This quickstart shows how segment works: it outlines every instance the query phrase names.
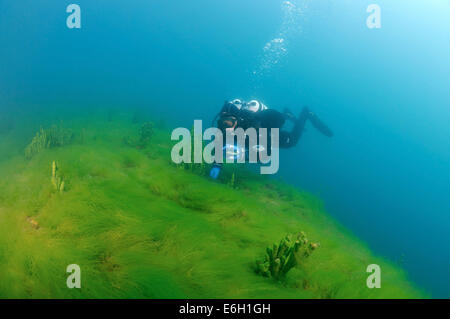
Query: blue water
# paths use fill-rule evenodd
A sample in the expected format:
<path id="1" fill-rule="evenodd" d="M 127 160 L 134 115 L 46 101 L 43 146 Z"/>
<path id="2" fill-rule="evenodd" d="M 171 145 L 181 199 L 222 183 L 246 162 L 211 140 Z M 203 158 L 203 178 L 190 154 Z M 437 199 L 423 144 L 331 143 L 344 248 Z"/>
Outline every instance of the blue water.
<path id="1" fill-rule="evenodd" d="M 82 29 L 72 31 L 66 27 L 66 7 L 69 3 L 53 0 L 28 1 L 0 0 L 0 103 L 3 109 L 44 108 L 48 105 L 59 105 L 62 112 L 70 108 L 87 108 L 97 105 L 110 105 L 128 107 L 142 106 L 165 115 L 173 126 L 191 126 L 194 119 L 211 120 L 224 100 L 236 97 L 260 99 L 272 108 L 282 109 L 287 106 L 296 113 L 307 104 L 336 132 L 333 139 L 324 138 L 310 126 L 296 149 L 282 151 L 279 177 L 321 197 L 330 213 L 370 245 L 375 252 L 401 264 L 417 284 L 435 297 L 450 297 L 450 146 L 450 2 L 446 0 L 379 0 L 313 1 L 291 0 L 291 6 L 279 0 L 165 1 L 72 0 L 82 9 Z M 382 29 L 368 29 L 366 7 L 372 3 L 381 5 Z"/>

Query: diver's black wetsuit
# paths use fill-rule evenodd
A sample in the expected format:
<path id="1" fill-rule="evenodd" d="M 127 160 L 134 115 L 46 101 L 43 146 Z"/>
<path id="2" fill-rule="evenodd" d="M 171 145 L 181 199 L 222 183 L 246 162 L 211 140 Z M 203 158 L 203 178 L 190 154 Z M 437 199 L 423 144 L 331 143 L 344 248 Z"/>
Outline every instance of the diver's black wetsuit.
<path id="1" fill-rule="evenodd" d="M 283 113 L 271 109 L 258 107 L 258 111 L 253 111 L 245 108 L 239 107 L 234 103 L 229 102 L 225 102 L 225 104 L 213 122 L 214 124 L 218 118 L 217 124 L 218 128 L 222 131 L 224 140 L 223 143 L 226 144 L 226 130 L 240 128 L 246 130 L 251 127 L 257 129 L 265 127 L 270 135 L 271 128 L 276 128 L 280 129 L 279 134 L 279 148 L 290 148 L 296 146 L 301 137 L 307 120 L 310 120 L 313 126 L 326 136 L 333 137 L 332 131 L 322 122 L 305 106 L 297 119 L 288 110 Z M 220 173 L 222 165 L 221 163 L 214 163 L 210 173 L 210 178 L 217 179 Z M 282 129 L 287 119 L 294 123 L 294 127 L 290 132 Z M 271 154 L 271 136 L 267 137 L 267 156 Z M 248 151 L 248 136 L 245 147 Z"/>
<path id="2" fill-rule="evenodd" d="M 296 146 L 302 135 L 307 121 L 309 120 L 320 132 L 329 137 L 333 136 L 332 132 L 323 122 L 319 120 L 315 114 L 310 111 L 308 107 L 304 107 L 298 118 L 295 118 L 290 112 L 286 111 L 284 113 L 271 109 L 267 109 L 257 112 L 253 112 L 245 109 L 237 110 L 225 105 L 220 114 L 219 123 L 225 118 L 230 117 L 236 118 L 236 123 L 235 128 L 242 128 L 245 130 L 251 127 L 256 129 L 263 128 L 267 128 L 270 135 L 270 128 L 279 128 L 279 148 L 290 148 Z M 290 120 L 295 124 L 291 131 L 287 131 L 282 129 L 287 119 Z M 225 133 L 224 131 L 227 125 L 219 124 L 219 128 Z M 268 142 L 270 142 L 270 138 L 268 138 Z"/>
<path id="3" fill-rule="evenodd" d="M 308 107 L 304 107 L 298 118 L 294 118 L 289 112 L 281 113 L 275 110 L 267 109 L 256 114 L 260 119 L 261 123 L 261 127 L 272 128 L 280 128 L 279 141 L 279 148 L 290 148 L 296 146 L 302 135 L 307 121 L 310 120 L 314 127 L 320 131 L 323 134 L 329 137 L 333 137 L 333 132 L 321 121 L 317 117 L 315 114 L 310 111 Z M 286 119 L 293 121 L 294 125 L 291 131 L 282 130 Z"/>

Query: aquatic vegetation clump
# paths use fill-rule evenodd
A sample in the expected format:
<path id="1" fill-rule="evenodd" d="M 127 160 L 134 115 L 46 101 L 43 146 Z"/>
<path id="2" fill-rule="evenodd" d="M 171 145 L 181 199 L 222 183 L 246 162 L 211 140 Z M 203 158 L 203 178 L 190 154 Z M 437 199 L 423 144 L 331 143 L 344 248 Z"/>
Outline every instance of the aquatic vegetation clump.
<path id="1" fill-rule="evenodd" d="M 42 128 L 36 134 L 29 145 L 25 149 L 25 154 L 26 158 L 30 159 L 35 155 L 46 149 L 63 146 L 69 144 L 73 138 L 73 134 L 71 130 L 65 129 L 60 126 L 54 125 L 47 129 Z"/>
<path id="2" fill-rule="evenodd" d="M 65 183 L 63 179 L 58 173 L 58 169 L 59 169 L 57 164 L 54 160 L 52 163 L 52 176 L 51 180 L 54 187 L 56 191 L 60 192 L 60 193 L 64 192 Z"/>
<path id="3" fill-rule="evenodd" d="M 88 118 L 82 117 L 70 126 L 77 132 L 76 147 L 65 147 L 43 152 L 27 163 L 14 157 L 0 160 L 0 201 L 0 298 L 132 298 L 271 298 L 291 299 L 312 298 L 422 298 L 427 295 L 418 290 L 398 266 L 374 255 L 367 247 L 327 215 L 316 198 L 246 169 L 224 164 L 219 182 L 212 182 L 209 177 L 200 175 L 201 164 L 195 164 L 193 171 L 173 163 L 167 155 L 171 147 L 168 137 L 171 132 L 156 130 L 147 149 L 138 150 L 121 145 L 121 138 L 132 132 L 135 143 L 139 142 L 139 126 L 129 122 L 105 123 L 104 112 Z M 309 242 L 301 246 L 295 254 L 296 266 L 290 269 L 285 278 L 274 279 L 268 265 L 265 277 L 256 273 L 255 255 L 264 259 L 267 245 L 277 238 L 277 255 L 281 259 L 279 239 L 291 233 L 294 243 L 301 228 L 319 240 L 323 247 L 308 258 Z M 81 290 L 65 288 L 67 264 L 74 262 L 80 265 L 89 278 Z M 368 274 L 364 270 L 372 263 L 379 265 L 388 276 L 383 276 L 382 289 L 367 289 L 365 285 Z M 227 185 L 234 171 L 240 192 Z M 86 129 L 88 139 L 83 143 L 78 143 L 82 128 Z M 42 162 L 44 171 L 47 187 L 42 187 Z M 203 164 L 207 175 L 211 164 Z M 27 126 L 18 122 L 17 130 Z M 289 269 L 280 266 L 278 273 Z M 272 238 L 268 243 L 263 238 Z"/>
<path id="4" fill-rule="evenodd" d="M 140 128 L 139 133 L 140 137 L 139 144 L 143 147 L 145 147 L 150 141 L 154 133 L 154 126 L 152 122 L 145 122 Z"/>
<path id="5" fill-rule="evenodd" d="M 210 165 L 208 165 L 202 161 L 201 163 L 195 163 L 193 162 L 189 163 L 185 163 L 177 164 L 178 167 L 184 169 L 193 173 L 200 176 L 207 176 L 209 172 L 210 168 Z"/>
<path id="6" fill-rule="evenodd" d="M 272 247 L 267 247 L 265 257 L 263 261 L 257 261 L 256 264 L 257 268 L 256 269 L 257 273 L 261 274 L 266 277 L 271 277 L 277 279 L 281 279 L 294 267 L 298 264 L 298 259 L 308 257 L 319 245 L 316 243 L 309 242 L 304 233 L 300 232 L 295 240 L 293 240 L 291 235 L 288 235 L 281 240 L 279 244 L 274 243 Z"/>
<path id="7" fill-rule="evenodd" d="M 123 138 L 123 142 L 125 145 L 139 149 L 142 149 L 146 147 L 149 143 L 151 139 L 154 134 L 154 124 L 151 122 L 144 122 L 139 129 L 139 137 L 134 137 L 126 136 Z"/>

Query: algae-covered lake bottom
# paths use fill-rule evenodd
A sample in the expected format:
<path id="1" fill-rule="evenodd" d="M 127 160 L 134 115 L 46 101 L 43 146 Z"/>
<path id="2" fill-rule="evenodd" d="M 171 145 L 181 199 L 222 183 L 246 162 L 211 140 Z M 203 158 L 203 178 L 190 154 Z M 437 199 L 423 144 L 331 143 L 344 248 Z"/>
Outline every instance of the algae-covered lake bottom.
<path id="1" fill-rule="evenodd" d="M 170 158 L 171 147 L 170 130 L 150 116 L 101 110 L 94 114 L 42 119 L 26 117 L 18 120 L 0 135 L 0 282 L 0 298 L 420 298 L 428 296 L 408 280 L 407 274 L 397 265 L 372 253 L 368 247 L 325 212 L 319 199 L 269 177 L 256 174 L 244 167 L 227 166 L 219 182 L 212 182 L 206 175 L 207 167 L 174 165 Z M 320 245 L 308 258 L 299 258 L 298 264 L 279 280 L 262 276 L 255 271 L 255 261 L 265 256 L 267 248 L 288 234 L 294 234 L 304 231 L 309 240 Z M 70 138 L 62 139 L 51 147 L 36 148 L 31 154 L 24 151 L 41 127 L 48 129 L 54 124 L 70 133 Z M 369 289 L 366 284 L 368 274 L 365 269 L 371 264 L 379 264 L 383 273 L 381 288 Z M 81 289 L 68 289 L 66 267 L 76 263 L 81 269 Z M 149 121 L 154 123 L 152 134 L 144 144 L 140 138 L 142 124 Z M 52 176 L 56 168 L 58 183 Z"/>

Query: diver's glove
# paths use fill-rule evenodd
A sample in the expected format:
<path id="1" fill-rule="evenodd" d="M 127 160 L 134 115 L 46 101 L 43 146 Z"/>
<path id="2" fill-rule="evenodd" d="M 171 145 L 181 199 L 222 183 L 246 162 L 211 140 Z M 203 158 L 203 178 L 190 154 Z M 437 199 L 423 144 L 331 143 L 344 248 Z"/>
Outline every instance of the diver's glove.
<path id="1" fill-rule="evenodd" d="M 214 164 L 211 170 L 210 171 L 210 177 L 213 179 L 217 179 L 219 176 L 221 169 L 221 165 L 217 164 Z"/>

